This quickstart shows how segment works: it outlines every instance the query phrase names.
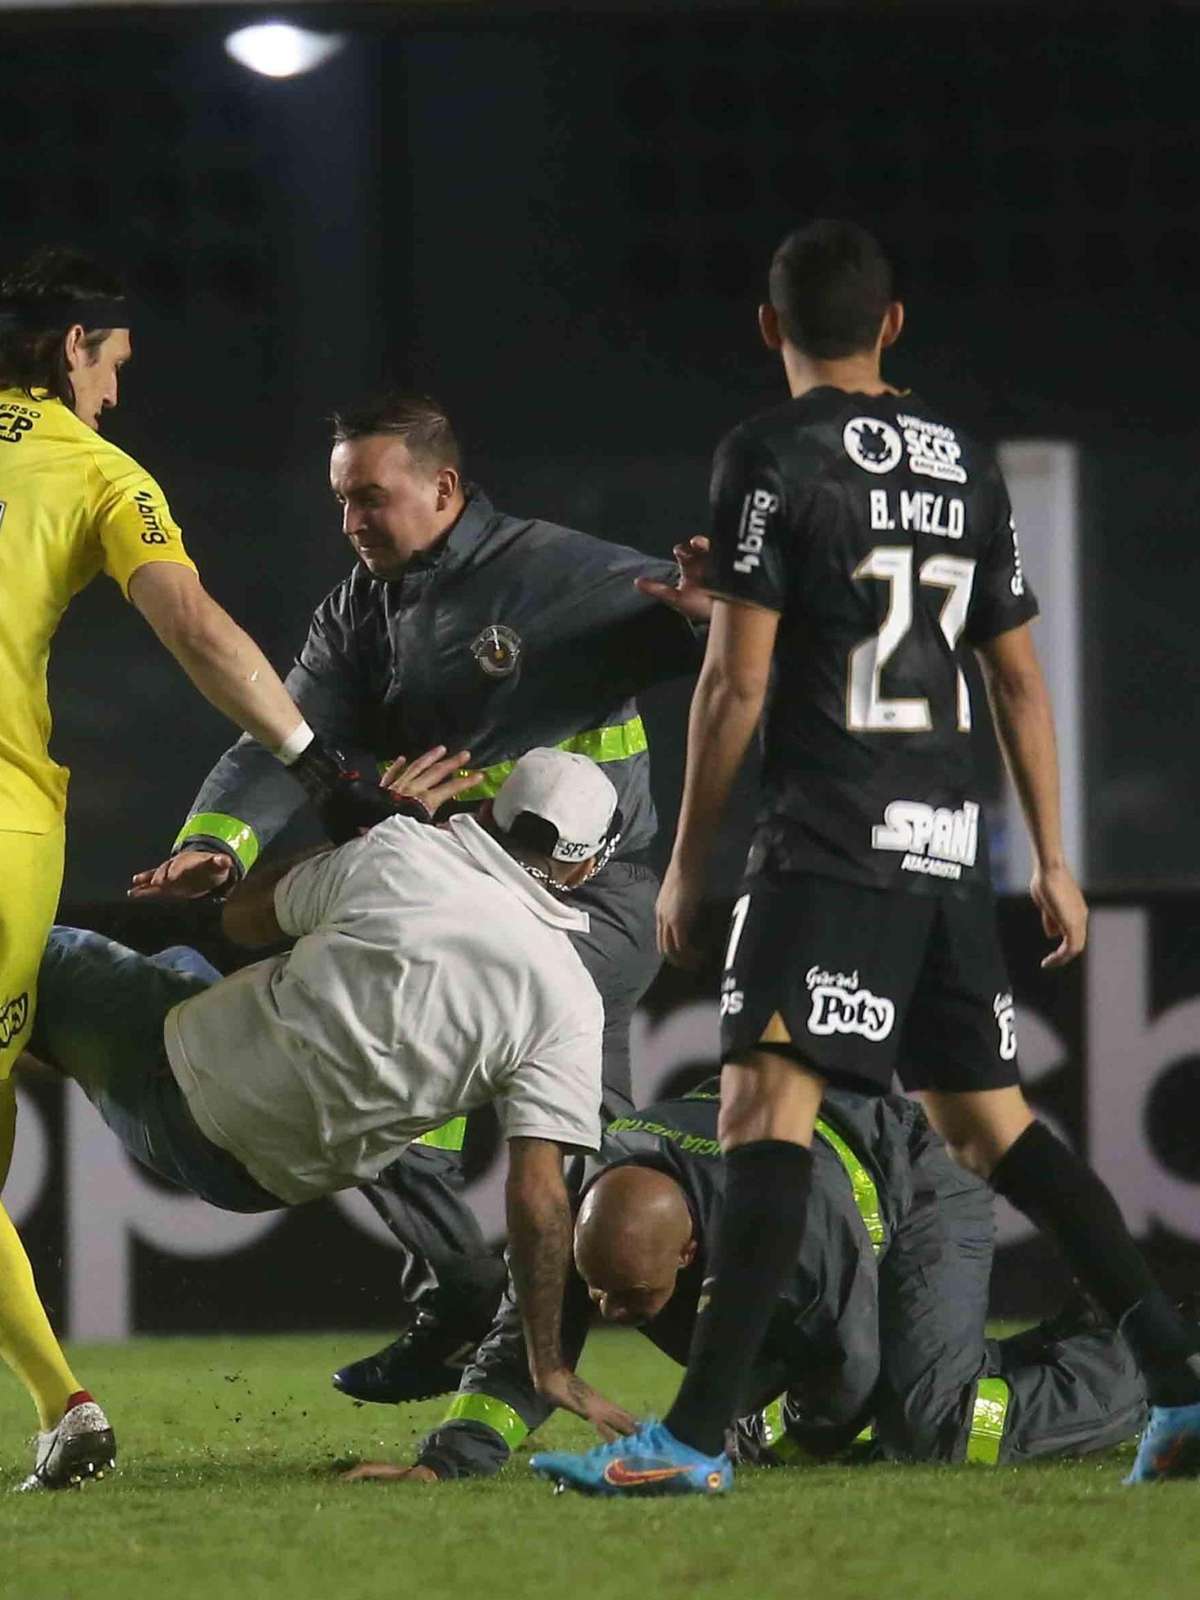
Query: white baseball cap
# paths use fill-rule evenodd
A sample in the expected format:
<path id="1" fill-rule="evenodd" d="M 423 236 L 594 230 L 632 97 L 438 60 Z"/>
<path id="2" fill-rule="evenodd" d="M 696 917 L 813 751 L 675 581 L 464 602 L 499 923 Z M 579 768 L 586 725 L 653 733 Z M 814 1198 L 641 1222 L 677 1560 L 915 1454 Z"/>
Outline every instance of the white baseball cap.
<path id="1" fill-rule="evenodd" d="M 532 749 L 520 758 L 496 795 L 492 807 L 496 825 L 515 840 L 563 862 L 580 862 L 598 854 L 610 840 L 617 809 L 617 791 L 598 765 L 581 754 L 543 747 Z"/>

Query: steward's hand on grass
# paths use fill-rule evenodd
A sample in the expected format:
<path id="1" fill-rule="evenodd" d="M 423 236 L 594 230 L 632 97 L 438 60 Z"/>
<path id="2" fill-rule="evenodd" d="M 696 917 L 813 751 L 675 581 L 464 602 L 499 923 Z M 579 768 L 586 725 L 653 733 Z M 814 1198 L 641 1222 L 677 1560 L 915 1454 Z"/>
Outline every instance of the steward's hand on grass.
<path id="1" fill-rule="evenodd" d="M 424 1483 L 440 1483 L 439 1477 L 431 1468 L 421 1465 L 402 1467 L 394 1463 L 380 1462 L 362 1462 L 339 1474 L 342 1482 L 389 1481 L 400 1481 Z"/>
<path id="2" fill-rule="evenodd" d="M 633 1416 L 592 1388 L 568 1368 L 564 1367 L 546 1376 L 537 1385 L 539 1396 L 559 1408 L 570 1411 L 592 1424 L 605 1442 L 635 1432 L 637 1422 Z"/>
<path id="3" fill-rule="evenodd" d="M 236 881 L 236 870 L 232 858 L 223 851 L 182 850 L 153 869 L 149 869 L 133 874 L 127 896 L 134 899 L 166 899 L 183 900 L 200 898 L 211 893 L 219 893 Z"/>
<path id="4" fill-rule="evenodd" d="M 409 761 L 403 757 L 397 758 L 382 775 L 381 784 L 395 799 L 415 799 L 427 808 L 431 816 L 444 804 L 478 783 L 482 775 L 475 771 L 465 770 L 470 754 L 466 749 L 449 756 L 445 746 L 438 745 Z"/>

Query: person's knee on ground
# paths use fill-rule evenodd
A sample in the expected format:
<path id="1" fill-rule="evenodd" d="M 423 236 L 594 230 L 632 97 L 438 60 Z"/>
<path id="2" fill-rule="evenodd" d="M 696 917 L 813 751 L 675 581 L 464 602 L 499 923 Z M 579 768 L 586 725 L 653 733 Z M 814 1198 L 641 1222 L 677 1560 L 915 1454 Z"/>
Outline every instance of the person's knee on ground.
<path id="1" fill-rule="evenodd" d="M 989 1181 L 999 1162 L 1035 1119 L 1020 1087 L 1014 1086 L 994 1090 L 967 1092 L 922 1091 L 919 1096 L 930 1121 L 945 1142 L 952 1157 L 960 1166 L 985 1181 Z"/>

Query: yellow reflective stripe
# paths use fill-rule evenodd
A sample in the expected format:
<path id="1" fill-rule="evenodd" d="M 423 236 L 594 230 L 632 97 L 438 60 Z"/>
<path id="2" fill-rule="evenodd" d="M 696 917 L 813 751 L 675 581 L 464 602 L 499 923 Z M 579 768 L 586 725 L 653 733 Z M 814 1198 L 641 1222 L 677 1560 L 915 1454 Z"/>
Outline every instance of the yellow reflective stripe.
<path id="1" fill-rule="evenodd" d="M 767 1405 L 760 1414 L 763 1444 L 772 1451 L 777 1463 L 786 1465 L 813 1459 L 811 1453 L 787 1432 L 784 1404 L 786 1396 L 781 1395 Z M 857 1444 L 871 1442 L 874 1436 L 872 1423 L 862 1429 L 853 1442 Z"/>
<path id="2" fill-rule="evenodd" d="M 636 716 L 624 724 L 583 732 L 561 742 L 555 748 L 568 752 L 581 754 L 598 763 L 614 762 L 645 752 L 649 746 L 641 716 Z M 516 765 L 516 759 L 498 763 L 482 770 L 481 782 L 458 795 L 457 799 L 468 801 L 493 797 Z"/>
<path id="3" fill-rule="evenodd" d="M 429 1147 L 452 1151 L 461 1151 L 464 1145 L 466 1128 L 466 1116 L 456 1117 L 418 1137 L 414 1142 Z"/>
<path id="4" fill-rule="evenodd" d="M 817 1119 L 815 1130 L 834 1150 L 841 1160 L 848 1174 L 856 1203 L 862 1217 L 876 1255 L 880 1254 L 886 1239 L 886 1231 L 877 1189 L 871 1175 L 842 1137 L 823 1120 Z"/>
<path id="5" fill-rule="evenodd" d="M 780 1396 L 766 1406 L 761 1414 L 763 1429 L 763 1443 L 769 1447 L 774 1447 L 786 1434 L 786 1427 L 783 1410 L 783 1396 Z"/>
<path id="6" fill-rule="evenodd" d="M 237 858 L 245 871 L 249 871 L 259 856 L 260 846 L 253 829 L 248 824 L 228 815 L 217 813 L 198 813 L 187 819 L 174 841 L 173 849 L 178 849 L 191 838 L 202 835 L 221 840 Z"/>
<path id="7" fill-rule="evenodd" d="M 787 1432 L 784 1408 L 785 1396 L 781 1395 L 766 1406 L 760 1414 L 762 1426 L 762 1443 L 770 1450 L 777 1464 L 788 1465 L 811 1461 L 812 1457 L 809 1451 Z"/>
<path id="8" fill-rule="evenodd" d="M 503 1402 L 481 1393 L 458 1393 L 443 1418 L 443 1424 L 459 1420 L 476 1422 L 488 1426 L 500 1436 L 511 1452 L 527 1436 L 529 1429 L 514 1409 Z"/>
<path id="9" fill-rule="evenodd" d="M 1006 1381 L 998 1378 L 986 1378 L 979 1380 L 967 1446 L 966 1461 L 996 1466 L 1004 1430 L 1011 1391 Z"/>

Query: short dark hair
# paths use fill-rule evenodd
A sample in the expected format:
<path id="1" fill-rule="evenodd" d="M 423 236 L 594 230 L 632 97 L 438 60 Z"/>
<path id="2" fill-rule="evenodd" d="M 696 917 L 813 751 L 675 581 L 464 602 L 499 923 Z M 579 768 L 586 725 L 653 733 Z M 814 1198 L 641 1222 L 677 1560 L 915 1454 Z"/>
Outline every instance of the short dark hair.
<path id="1" fill-rule="evenodd" d="M 35 391 L 48 393 L 70 407 L 76 400 L 65 358 L 64 339 L 71 323 L 62 321 L 62 302 L 90 299 L 124 300 L 125 288 L 115 274 L 82 252 L 60 247 L 41 247 L 0 281 L 0 298 L 18 299 L 28 307 L 45 301 L 48 319 L 46 328 L 24 327 L 0 333 L 0 387 L 20 388 L 33 398 Z M 111 328 L 89 330 L 83 343 L 91 358 L 111 332 Z"/>
<path id="2" fill-rule="evenodd" d="M 444 407 L 430 396 L 391 392 L 335 413 L 331 417 L 334 444 L 376 435 L 390 435 L 403 439 L 414 461 L 431 472 L 446 466 L 461 471 L 462 455 L 459 442 Z"/>
<path id="3" fill-rule="evenodd" d="M 822 219 L 789 233 L 775 252 L 769 272 L 769 295 L 785 337 L 795 348 L 816 359 L 835 359 L 873 348 L 886 310 L 894 298 L 893 268 L 876 239 L 863 228 L 851 222 Z"/>

